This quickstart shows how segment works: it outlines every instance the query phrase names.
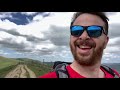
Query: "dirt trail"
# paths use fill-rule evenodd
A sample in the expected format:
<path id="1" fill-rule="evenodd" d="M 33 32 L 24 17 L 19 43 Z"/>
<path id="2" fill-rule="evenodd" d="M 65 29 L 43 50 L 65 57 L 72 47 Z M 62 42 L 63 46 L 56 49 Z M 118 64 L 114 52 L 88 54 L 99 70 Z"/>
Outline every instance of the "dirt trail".
<path id="1" fill-rule="evenodd" d="M 21 66 L 21 71 L 20 78 L 27 78 L 26 73 L 28 72 L 24 69 L 24 65 Z"/>
<path id="2" fill-rule="evenodd" d="M 27 67 L 27 65 L 18 65 L 17 67 L 6 75 L 5 78 L 36 78 L 36 76 L 34 72 Z"/>
<path id="3" fill-rule="evenodd" d="M 25 65 L 25 69 L 29 72 L 29 76 L 32 78 L 36 78 L 36 76 L 34 72 L 27 67 L 27 65 Z"/>

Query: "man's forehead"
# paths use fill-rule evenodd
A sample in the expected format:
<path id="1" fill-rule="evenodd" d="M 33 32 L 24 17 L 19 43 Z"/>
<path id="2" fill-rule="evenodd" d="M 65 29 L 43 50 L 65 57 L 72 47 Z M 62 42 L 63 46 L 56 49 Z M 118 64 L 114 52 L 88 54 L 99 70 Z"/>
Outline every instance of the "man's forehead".
<path id="1" fill-rule="evenodd" d="M 99 16 L 91 14 L 85 13 L 80 15 L 79 15 L 74 22 L 73 25 L 81 25 L 82 24 L 83 26 L 90 25 L 88 24 L 93 25 L 102 25 L 103 27 L 104 23 L 104 22 Z"/>

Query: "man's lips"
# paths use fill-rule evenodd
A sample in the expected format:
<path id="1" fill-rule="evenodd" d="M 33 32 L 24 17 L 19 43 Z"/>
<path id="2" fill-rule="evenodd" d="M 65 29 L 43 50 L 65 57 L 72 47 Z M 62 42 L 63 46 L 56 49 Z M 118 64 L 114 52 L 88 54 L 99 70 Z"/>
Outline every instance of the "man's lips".
<path id="1" fill-rule="evenodd" d="M 93 47 L 89 46 L 81 45 L 77 45 L 78 48 L 83 49 L 91 49 Z"/>
<path id="2" fill-rule="evenodd" d="M 78 45 L 76 46 L 80 49 L 78 49 L 80 53 L 85 55 L 89 55 L 92 48 L 91 46 Z"/>

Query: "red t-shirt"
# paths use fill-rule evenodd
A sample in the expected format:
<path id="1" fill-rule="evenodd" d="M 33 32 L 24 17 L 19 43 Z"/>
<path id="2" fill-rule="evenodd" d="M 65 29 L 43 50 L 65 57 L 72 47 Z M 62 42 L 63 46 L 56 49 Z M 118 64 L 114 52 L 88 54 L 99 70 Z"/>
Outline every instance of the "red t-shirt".
<path id="1" fill-rule="evenodd" d="M 70 76 L 70 78 L 87 78 L 83 76 L 78 73 L 69 66 L 71 65 L 69 65 L 66 67 Z M 56 72 L 50 72 L 44 75 L 39 77 L 40 78 L 57 78 Z M 114 78 L 112 75 L 103 69 L 101 67 L 101 69 L 105 74 L 105 78 Z"/>

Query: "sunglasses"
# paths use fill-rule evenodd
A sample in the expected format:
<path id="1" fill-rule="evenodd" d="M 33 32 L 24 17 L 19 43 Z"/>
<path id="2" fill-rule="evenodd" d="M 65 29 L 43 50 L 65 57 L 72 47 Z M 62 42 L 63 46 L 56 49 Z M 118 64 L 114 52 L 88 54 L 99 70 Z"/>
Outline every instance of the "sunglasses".
<path id="1" fill-rule="evenodd" d="M 88 35 L 89 35 L 89 37 L 97 38 L 97 37 L 101 36 L 102 32 L 106 35 L 104 28 L 101 26 L 95 25 L 89 26 L 85 26 L 75 25 L 70 27 L 71 33 L 71 35 L 77 37 L 81 36 L 84 31 L 86 30 Z"/>

